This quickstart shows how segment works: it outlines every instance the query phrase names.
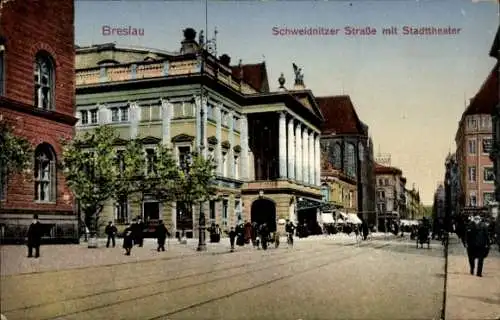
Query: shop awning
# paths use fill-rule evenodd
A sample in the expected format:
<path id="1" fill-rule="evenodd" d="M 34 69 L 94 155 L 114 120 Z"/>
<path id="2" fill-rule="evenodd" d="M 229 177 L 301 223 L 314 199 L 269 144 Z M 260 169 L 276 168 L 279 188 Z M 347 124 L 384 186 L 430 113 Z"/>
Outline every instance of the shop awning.
<path id="1" fill-rule="evenodd" d="M 323 213 L 322 215 L 321 213 L 321 219 L 323 224 L 334 224 L 335 222 L 335 221 L 332 214 Z"/>
<path id="2" fill-rule="evenodd" d="M 314 209 L 321 208 L 323 205 L 325 203 L 320 200 L 315 199 L 311 198 L 301 197 L 301 200 L 297 201 L 297 209 L 298 211 L 303 210 Z"/>
<path id="3" fill-rule="evenodd" d="M 362 222 L 357 215 L 358 214 L 349 213 L 348 216 L 347 222 L 355 224 L 362 224 Z"/>
<path id="4" fill-rule="evenodd" d="M 337 213 L 337 217 L 341 218 L 345 220 L 349 219 L 348 218 L 348 215 L 344 212 L 340 211 L 336 211 Z"/>

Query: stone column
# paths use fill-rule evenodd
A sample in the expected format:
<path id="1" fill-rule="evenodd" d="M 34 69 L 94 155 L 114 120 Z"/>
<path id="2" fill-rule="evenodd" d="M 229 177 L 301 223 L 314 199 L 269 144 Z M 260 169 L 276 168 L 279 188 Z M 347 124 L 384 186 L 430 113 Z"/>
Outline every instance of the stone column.
<path id="1" fill-rule="evenodd" d="M 302 182 L 306 184 L 310 183 L 309 182 L 309 153 L 308 132 L 308 128 L 304 126 L 302 134 L 302 147 L 303 152 L 302 157 Z"/>
<path id="2" fill-rule="evenodd" d="M 295 137 L 296 141 L 295 146 L 295 177 L 296 181 L 301 182 L 302 180 L 302 173 L 303 169 L 302 158 L 302 131 L 301 124 L 299 121 L 295 129 Z"/>
<path id="3" fill-rule="evenodd" d="M 286 178 L 287 176 L 287 157 L 286 152 L 287 154 L 286 135 L 286 113 L 282 112 L 281 114 L 280 112 L 279 125 L 279 178 Z"/>
<path id="4" fill-rule="evenodd" d="M 195 144 L 194 149 L 198 152 L 199 148 L 201 140 L 201 121 L 202 121 L 200 113 L 201 107 L 201 97 L 199 96 L 195 96 L 194 101 L 195 101 L 194 106 L 195 126 L 196 130 L 195 139 Z"/>
<path id="5" fill-rule="evenodd" d="M 162 144 L 168 147 L 171 143 L 171 121 L 173 113 L 173 106 L 169 101 L 165 99 L 161 99 L 161 106 L 162 128 Z"/>
<path id="6" fill-rule="evenodd" d="M 288 179 L 294 180 L 295 178 L 295 153 L 294 124 L 294 120 L 295 119 L 291 118 L 288 123 L 288 127 L 287 131 L 288 135 L 288 162 L 287 160 L 288 168 Z"/>
<path id="7" fill-rule="evenodd" d="M 309 135 L 309 140 L 308 138 L 309 146 L 309 184 L 314 185 L 315 183 L 315 174 L 314 170 L 315 166 L 315 159 L 314 140 L 314 131 L 311 131 Z"/>
<path id="8" fill-rule="evenodd" d="M 232 110 L 230 110 L 228 116 L 228 125 L 229 129 L 228 136 L 228 140 L 230 144 L 230 148 L 228 151 L 228 159 L 227 159 L 229 167 L 228 168 L 228 176 L 232 178 L 234 178 L 235 174 L 234 153 L 234 114 Z"/>
<path id="9" fill-rule="evenodd" d="M 249 177 L 249 150 L 248 145 L 249 141 L 248 132 L 248 121 L 246 115 L 242 115 L 240 121 L 240 137 L 241 155 L 241 159 L 240 163 L 241 169 L 240 171 L 241 175 L 240 180 L 247 180 Z"/>
<path id="10" fill-rule="evenodd" d="M 321 185 L 321 160 L 320 141 L 320 134 L 316 132 L 314 144 L 315 142 L 315 183 L 316 187 Z"/>
<path id="11" fill-rule="evenodd" d="M 217 166 L 217 175 L 221 176 L 223 172 L 222 169 L 222 149 L 221 145 L 222 133 L 222 128 L 221 123 L 222 125 L 221 112 L 221 105 L 215 105 L 214 111 L 215 115 L 216 127 L 216 132 L 217 144 L 215 150 L 215 158 Z"/>
<path id="12" fill-rule="evenodd" d="M 130 138 L 132 139 L 136 139 L 138 135 L 138 129 L 140 118 L 140 109 L 137 103 L 131 103 L 130 106 L 130 134 Z"/>

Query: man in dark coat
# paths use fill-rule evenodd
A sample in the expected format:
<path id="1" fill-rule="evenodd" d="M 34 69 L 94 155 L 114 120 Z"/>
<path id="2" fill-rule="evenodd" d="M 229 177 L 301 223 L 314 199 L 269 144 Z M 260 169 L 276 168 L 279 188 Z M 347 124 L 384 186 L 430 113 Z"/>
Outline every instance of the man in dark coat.
<path id="1" fill-rule="evenodd" d="M 143 247 L 143 241 L 144 237 L 143 232 L 145 228 L 145 225 L 140 217 L 138 217 L 137 224 L 136 237 L 137 245 L 138 243 L 139 247 Z"/>
<path id="2" fill-rule="evenodd" d="M 156 229 L 156 235 L 158 243 L 158 246 L 157 251 L 165 251 L 165 241 L 167 237 L 170 237 L 170 234 L 168 230 L 164 224 L 162 220 L 161 221 L 160 219 L 159 224 Z"/>
<path id="3" fill-rule="evenodd" d="M 267 250 L 268 243 L 269 237 L 270 234 L 269 229 L 266 223 L 265 223 L 261 225 L 260 232 L 262 247 L 262 249 Z"/>
<path id="4" fill-rule="evenodd" d="M 115 238 L 117 233 L 117 229 L 115 225 L 114 225 L 112 221 L 110 221 L 106 227 L 105 230 L 105 232 L 107 236 L 107 242 L 106 246 L 108 249 L 111 241 L 112 243 L 113 249 L 115 246 Z"/>
<path id="5" fill-rule="evenodd" d="M 488 228 L 482 217 L 476 216 L 469 224 L 467 229 L 465 242 L 467 250 L 468 258 L 470 266 L 470 274 L 473 275 L 475 267 L 475 260 L 478 259 L 477 267 L 477 271 L 476 275 L 482 278 L 482 272 L 484 260 L 489 252 L 490 241 L 489 240 Z"/>
<path id="6" fill-rule="evenodd" d="M 231 252 L 234 251 L 235 247 L 235 241 L 237 234 L 234 228 L 235 227 L 231 227 L 231 229 L 229 233 L 230 244 L 231 248 Z"/>
<path id="7" fill-rule="evenodd" d="M 123 248 L 126 250 L 125 255 L 129 255 L 131 254 L 131 250 L 134 244 L 134 233 L 133 231 L 135 227 L 135 223 L 132 223 L 124 230 L 123 235 Z"/>
<path id="8" fill-rule="evenodd" d="M 28 258 L 33 257 L 33 247 L 35 250 L 35 258 L 39 258 L 40 254 L 40 251 L 41 239 L 43 235 L 43 228 L 41 224 L 38 220 L 38 215 L 34 214 L 33 221 L 30 226 L 28 230 L 27 240 L 28 250 Z"/>

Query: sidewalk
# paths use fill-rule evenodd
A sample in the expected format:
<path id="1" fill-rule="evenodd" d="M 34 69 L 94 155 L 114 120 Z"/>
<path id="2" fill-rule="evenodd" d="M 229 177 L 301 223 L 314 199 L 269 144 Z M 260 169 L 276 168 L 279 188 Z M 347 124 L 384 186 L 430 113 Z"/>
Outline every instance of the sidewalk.
<path id="1" fill-rule="evenodd" d="M 454 254 L 450 254 L 448 258 L 448 276 L 446 306 L 446 320 L 452 320 L 493 319 L 495 320 L 500 319 L 500 255 L 497 246 L 491 247 L 489 256 L 485 260 L 483 270 L 483 278 L 470 275 L 468 262 L 465 248 L 461 247 L 453 247 Z M 454 246 L 462 246 L 455 243 Z M 458 241 L 456 238 L 453 242 Z"/>

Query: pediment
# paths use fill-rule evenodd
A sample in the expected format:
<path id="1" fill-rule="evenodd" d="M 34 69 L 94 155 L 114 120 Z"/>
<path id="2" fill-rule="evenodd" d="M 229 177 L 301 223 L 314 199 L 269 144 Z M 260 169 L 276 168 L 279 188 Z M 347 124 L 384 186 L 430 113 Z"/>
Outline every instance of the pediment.
<path id="1" fill-rule="evenodd" d="M 175 143 L 176 142 L 190 142 L 194 141 L 195 137 L 187 134 L 179 134 L 172 138 L 171 141 Z"/>
<path id="2" fill-rule="evenodd" d="M 141 139 L 142 144 L 147 145 L 151 145 L 157 144 L 162 140 L 156 137 L 148 136 L 146 137 Z"/>
<path id="3" fill-rule="evenodd" d="M 222 147 L 226 149 L 230 149 L 231 147 L 231 145 L 229 141 L 227 139 L 225 142 L 224 140 L 221 144 Z"/>
<path id="4" fill-rule="evenodd" d="M 215 136 L 211 136 L 207 138 L 207 140 L 208 144 L 213 145 L 217 145 L 218 141 L 218 140 Z"/>

